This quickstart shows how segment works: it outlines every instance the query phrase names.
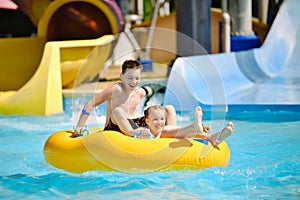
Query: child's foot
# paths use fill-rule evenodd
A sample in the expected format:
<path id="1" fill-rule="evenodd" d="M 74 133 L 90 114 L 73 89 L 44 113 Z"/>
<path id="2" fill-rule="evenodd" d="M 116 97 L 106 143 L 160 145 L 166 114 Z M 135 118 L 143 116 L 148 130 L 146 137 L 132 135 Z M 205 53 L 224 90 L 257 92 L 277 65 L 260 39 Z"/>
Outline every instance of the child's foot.
<path id="1" fill-rule="evenodd" d="M 234 128 L 234 126 L 232 122 L 229 122 L 226 127 L 222 130 L 220 136 L 217 138 L 216 143 L 218 145 L 224 141 L 224 140 L 232 135 Z"/>
<path id="2" fill-rule="evenodd" d="M 194 118 L 195 116 L 194 123 L 194 127 L 197 133 L 203 133 L 202 117 L 203 115 L 202 108 L 199 106 L 197 106 L 194 113 Z"/>
<path id="3" fill-rule="evenodd" d="M 208 138 L 207 139 L 212 145 L 215 148 L 219 150 L 219 149 L 218 145 L 220 144 L 226 139 L 232 135 L 234 128 L 234 126 L 232 122 L 229 122 L 225 128 L 220 132 L 216 132 L 218 133 L 213 134 Z"/>

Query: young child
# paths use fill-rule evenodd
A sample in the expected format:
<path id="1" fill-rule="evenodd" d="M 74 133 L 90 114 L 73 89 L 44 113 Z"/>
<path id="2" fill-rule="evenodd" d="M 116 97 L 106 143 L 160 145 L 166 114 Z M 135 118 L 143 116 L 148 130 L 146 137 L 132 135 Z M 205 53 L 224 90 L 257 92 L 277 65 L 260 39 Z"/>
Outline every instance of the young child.
<path id="1" fill-rule="evenodd" d="M 155 138 L 175 138 L 173 137 L 179 138 L 196 137 L 201 138 L 207 140 L 216 148 L 223 141 L 227 138 L 232 135 L 234 127 L 232 122 L 229 122 L 225 128 L 220 132 L 214 134 L 210 134 L 203 131 L 202 122 L 202 118 L 203 114 L 200 106 L 197 106 L 194 113 L 195 117 L 194 122 L 186 126 L 178 127 L 170 126 L 166 125 L 166 108 L 157 105 L 147 108 L 144 113 L 145 117 L 145 121 L 150 131 Z"/>
<path id="2" fill-rule="evenodd" d="M 82 131 L 85 123 L 90 113 L 94 107 L 106 102 L 106 121 L 104 130 L 112 130 L 119 131 L 125 134 L 130 136 L 134 136 L 133 132 L 128 131 L 132 127 L 128 127 L 128 119 L 137 123 L 144 121 L 140 119 L 136 119 L 136 109 L 139 104 L 145 95 L 145 90 L 140 87 L 139 85 L 141 78 L 142 69 L 142 65 L 138 62 L 134 60 L 126 60 L 122 65 L 122 71 L 120 75 L 121 81 L 114 84 L 107 88 L 106 88 L 96 95 L 86 103 L 83 109 L 73 134 L 78 136 L 83 135 Z M 176 115 L 174 107 L 170 105 L 171 106 L 165 106 L 166 112 L 166 125 L 176 125 Z"/>

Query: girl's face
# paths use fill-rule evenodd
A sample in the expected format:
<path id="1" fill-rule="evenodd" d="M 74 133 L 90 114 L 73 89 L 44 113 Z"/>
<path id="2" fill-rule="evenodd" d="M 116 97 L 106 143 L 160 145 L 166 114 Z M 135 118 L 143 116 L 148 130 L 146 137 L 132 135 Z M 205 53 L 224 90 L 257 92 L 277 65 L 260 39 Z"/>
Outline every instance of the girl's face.
<path id="1" fill-rule="evenodd" d="M 147 118 L 145 119 L 148 126 L 152 134 L 156 135 L 162 131 L 165 125 L 166 119 L 165 114 L 166 116 L 165 110 L 161 109 L 152 109 L 149 113 Z"/>
<path id="2" fill-rule="evenodd" d="M 121 79 L 124 84 L 126 89 L 130 91 L 134 90 L 139 84 L 141 79 L 141 69 L 137 69 L 133 68 L 131 69 L 127 69 L 125 74 L 121 74 Z"/>

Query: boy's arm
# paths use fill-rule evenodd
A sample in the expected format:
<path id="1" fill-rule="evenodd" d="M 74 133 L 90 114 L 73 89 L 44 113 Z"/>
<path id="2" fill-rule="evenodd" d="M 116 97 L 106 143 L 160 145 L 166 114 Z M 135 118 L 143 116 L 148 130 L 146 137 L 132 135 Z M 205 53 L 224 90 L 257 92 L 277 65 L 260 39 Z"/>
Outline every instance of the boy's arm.
<path id="1" fill-rule="evenodd" d="M 135 136 L 136 133 L 141 132 L 150 133 L 150 130 L 142 127 L 136 128 L 138 129 L 133 129 L 127 118 L 128 114 L 123 108 L 119 108 L 119 107 L 114 109 L 116 110 L 118 114 L 114 116 L 115 122 L 119 127 L 122 133 L 128 136 L 132 136 L 131 137 Z M 135 96 L 135 98 L 139 98 L 139 104 L 141 100 L 145 95 L 145 90 L 141 88 L 140 87 L 137 91 L 137 95 L 139 96 Z"/>
<path id="2" fill-rule="evenodd" d="M 85 105 L 82 111 L 75 129 L 75 135 L 82 135 L 83 128 L 87 119 L 88 119 L 89 115 L 94 107 L 99 105 L 108 100 L 111 99 L 113 93 L 116 88 L 116 84 L 115 84 L 111 86 L 107 88 L 106 88 L 98 94 L 89 100 Z"/>

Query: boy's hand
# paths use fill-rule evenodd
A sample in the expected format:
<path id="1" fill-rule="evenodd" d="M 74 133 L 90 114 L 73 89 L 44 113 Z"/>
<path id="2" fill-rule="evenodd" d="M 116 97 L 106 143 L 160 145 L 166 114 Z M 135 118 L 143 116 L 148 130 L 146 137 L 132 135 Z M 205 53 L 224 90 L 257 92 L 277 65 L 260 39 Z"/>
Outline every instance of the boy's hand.
<path id="1" fill-rule="evenodd" d="M 74 129 L 74 133 L 71 135 L 74 137 L 78 137 L 83 135 L 82 131 L 83 129 L 83 127 L 77 127 Z"/>
<path id="2" fill-rule="evenodd" d="M 150 130 L 146 128 L 143 128 L 139 130 L 141 132 L 137 132 L 135 135 L 136 138 L 142 139 L 146 139 L 153 138 L 153 136 L 150 131 Z"/>
<path id="3" fill-rule="evenodd" d="M 138 138 L 141 139 L 148 139 L 153 138 L 153 136 L 150 132 L 149 134 L 142 134 L 138 135 Z"/>

